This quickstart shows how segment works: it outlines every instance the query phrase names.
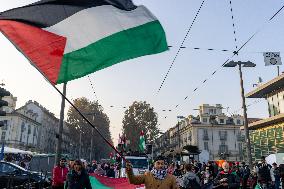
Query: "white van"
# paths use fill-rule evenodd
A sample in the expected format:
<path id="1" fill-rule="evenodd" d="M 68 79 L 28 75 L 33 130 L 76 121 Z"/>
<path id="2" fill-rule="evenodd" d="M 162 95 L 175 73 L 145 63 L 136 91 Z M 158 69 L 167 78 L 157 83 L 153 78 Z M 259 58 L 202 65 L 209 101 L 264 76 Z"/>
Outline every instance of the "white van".
<path id="1" fill-rule="evenodd" d="M 134 175 L 144 174 L 145 172 L 149 170 L 149 165 L 148 158 L 144 156 L 125 156 L 125 159 L 129 161 L 132 165 L 133 167 L 133 171 Z M 121 177 L 125 177 L 127 176 L 125 170 L 125 165 L 126 165 L 124 160 L 122 160 L 121 176 Z"/>

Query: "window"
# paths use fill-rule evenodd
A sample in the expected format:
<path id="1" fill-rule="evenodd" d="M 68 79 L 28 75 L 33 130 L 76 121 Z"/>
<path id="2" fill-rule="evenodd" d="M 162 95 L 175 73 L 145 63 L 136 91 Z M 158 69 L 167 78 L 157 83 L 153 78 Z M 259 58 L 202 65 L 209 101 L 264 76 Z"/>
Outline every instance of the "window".
<path id="1" fill-rule="evenodd" d="M 226 142 L 222 141 L 220 146 L 219 147 L 219 153 L 224 153 L 228 152 L 228 146 L 224 143 Z"/>
<path id="2" fill-rule="evenodd" d="M 208 119 L 207 118 L 203 118 L 202 122 L 205 123 L 209 122 L 208 121 Z"/>
<path id="3" fill-rule="evenodd" d="M 208 130 L 207 129 L 203 129 L 203 133 L 204 135 L 208 135 Z"/>
<path id="4" fill-rule="evenodd" d="M 241 120 L 237 119 L 237 125 L 241 125 Z"/>
<path id="5" fill-rule="evenodd" d="M 205 150 L 209 151 L 208 142 L 204 142 L 204 150 Z"/>
<path id="6" fill-rule="evenodd" d="M 6 132 L 2 132 L 1 139 L 1 140 L 5 140 Z"/>
<path id="7" fill-rule="evenodd" d="M 220 140 L 227 140 L 227 131 L 219 131 Z"/>
<path id="8" fill-rule="evenodd" d="M 213 109 L 209 109 L 209 114 L 213 114 Z"/>
<path id="9" fill-rule="evenodd" d="M 238 143 L 238 145 L 239 153 L 242 154 L 243 152 L 243 150 L 242 143 Z"/>
<path id="10" fill-rule="evenodd" d="M 220 124 L 224 124 L 224 119 L 220 119 Z"/>
<path id="11" fill-rule="evenodd" d="M 10 165 L 6 163 L 2 163 L 4 162 L 0 163 L 0 172 L 5 173 L 11 173 L 16 171 L 16 168 L 11 165 Z"/>

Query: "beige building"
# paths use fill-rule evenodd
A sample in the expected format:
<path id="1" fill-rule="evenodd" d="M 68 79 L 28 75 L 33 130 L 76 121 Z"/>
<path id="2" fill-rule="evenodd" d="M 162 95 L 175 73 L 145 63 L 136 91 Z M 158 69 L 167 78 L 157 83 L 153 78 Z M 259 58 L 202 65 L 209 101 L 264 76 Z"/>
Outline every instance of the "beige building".
<path id="1" fill-rule="evenodd" d="M 169 143 L 167 147 L 168 151 L 174 151 L 177 153 L 182 151 L 185 146 L 194 146 L 198 147 L 199 151 L 209 151 L 209 159 L 212 160 L 225 159 L 233 161 L 239 161 L 243 160 L 243 138 L 244 140 L 243 132 L 239 129 L 244 123 L 244 119 L 241 115 L 236 115 L 228 116 L 223 113 L 222 105 L 218 104 L 211 106 L 207 104 L 204 104 L 199 107 L 199 114 L 196 116 L 190 115 L 182 120 L 175 126 L 168 130 L 169 134 Z M 160 145 L 160 149 L 162 148 Z"/>
<path id="2" fill-rule="evenodd" d="M 16 109 L 16 104 L 17 98 L 12 95 L 4 97 L 2 99 L 8 102 L 8 106 L 3 107 L 3 110 L 7 112 L 6 116 L 0 116 L 0 121 L 4 121 L 4 126 L 0 128 L 0 136 L 1 142 L 5 142 L 6 146 L 28 150 L 41 153 L 55 153 L 56 147 L 59 119 L 52 113 L 37 102 L 33 101 L 29 101 L 23 106 L 17 109 Z M 68 127 L 66 123 L 64 123 L 63 132 L 62 153 L 69 153 L 74 152 L 75 142 L 71 140 L 70 132 Z"/>

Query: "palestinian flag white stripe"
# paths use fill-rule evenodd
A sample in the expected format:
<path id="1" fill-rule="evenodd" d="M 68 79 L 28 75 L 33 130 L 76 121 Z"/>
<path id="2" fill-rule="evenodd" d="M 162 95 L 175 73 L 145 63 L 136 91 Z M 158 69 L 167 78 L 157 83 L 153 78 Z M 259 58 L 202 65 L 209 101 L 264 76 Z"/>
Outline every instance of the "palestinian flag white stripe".
<path id="1" fill-rule="evenodd" d="M 43 29 L 45 30 L 67 38 L 67 43 L 65 49 L 64 54 L 83 48 L 93 43 L 123 30 L 127 30 L 156 20 L 158 19 L 144 6 L 140 6 L 133 10 L 129 11 L 122 10 L 110 5 L 105 5 L 103 6 L 93 7 L 80 11 L 73 15 L 50 27 Z"/>

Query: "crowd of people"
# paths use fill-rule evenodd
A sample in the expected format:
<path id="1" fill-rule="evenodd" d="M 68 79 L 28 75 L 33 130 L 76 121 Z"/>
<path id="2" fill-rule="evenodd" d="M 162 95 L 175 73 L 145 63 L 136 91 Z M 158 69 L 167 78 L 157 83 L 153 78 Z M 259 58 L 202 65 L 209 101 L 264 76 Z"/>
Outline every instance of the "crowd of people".
<path id="1" fill-rule="evenodd" d="M 4 156 L 4 161 L 13 163 L 18 165 L 26 169 L 29 169 L 29 164 L 32 158 L 32 156 L 28 154 L 16 153 L 5 153 Z"/>
<path id="2" fill-rule="evenodd" d="M 99 163 L 95 161 L 92 162 L 92 164 L 88 164 L 86 161 L 76 160 L 71 160 L 73 159 L 67 161 L 65 158 L 62 158 L 57 166 L 54 167 L 52 173 L 52 188 L 55 189 L 92 189 L 89 177 L 89 174 L 93 173 L 96 174 L 113 178 L 117 177 L 116 176 L 117 164 L 105 163 Z"/>
<path id="3" fill-rule="evenodd" d="M 173 163 L 167 164 L 163 156 L 158 156 L 155 160 L 150 170 L 143 174 L 134 176 L 131 163 L 126 163 L 126 171 L 128 179 L 131 184 L 139 185 L 144 184 L 146 189 L 209 189 L 213 188 L 218 189 L 254 189 L 258 187 L 262 189 L 278 189 L 283 187 L 284 177 L 282 165 L 278 166 L 275 162 L 271 166 L 265 161 L 265 157 L 262 157 L 261 162 L 255 163 L 252 170 L 249 167 L 245 162 L 240 163 L 236 162 L 229 162 L 225 161 L 220 165 L 216 162 L 202 163 L 195 161 L 185 164 Z M 91 185 L 89 178 L 89 174 L 92 173 L 109 177 L 116 178 L 117 174 L 116 172 L 119 168 L 118 164 L 92 162 L 92 164 L 88 164 L 79 160 L 69 160 L 68 165 L 66 159 L 62 158 L 57 166 L 54 167 L 53 172 L 53 179 L 52 188 L 79 189 L 83 188 L 90 189 Z"/>
<path id="4" fill-rule="evenodd" d="M 216 162 L 201 163 L 196 161 L 186 164 L 178 164 L 172 163 L 168 165 L 165 161 L 164 157 L 158 156 L 155 160 L 153 167 L 150 171 L 142 175 L 134 175 L 133 173 L 131 164 L 127 163 L 127 173 L 130 183 L 139 185 L 141 184 L 145 184 L 145 189 L 201 189 L 199 188 L 208 189 L 214 188 L 217 189 L 246 189 L 251 188 L 253 189 L 258 187 L 262 189 L 279 189 L 281 185 L 281 181 L 284 182 L 284 177 L 282 165 L 279 168 L 275 162 L 271 165 L 267 164 L 264 157 L 262 157 L 260 162 L 254 164 L 252 171 L 245 162 L 240 163 L 238 162 L 228 162 L 224 161 L 220 167 Z M 282 188 L 284 185 L 282 182 Z"/>

